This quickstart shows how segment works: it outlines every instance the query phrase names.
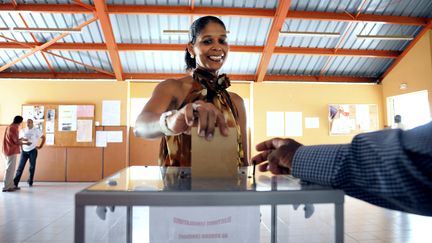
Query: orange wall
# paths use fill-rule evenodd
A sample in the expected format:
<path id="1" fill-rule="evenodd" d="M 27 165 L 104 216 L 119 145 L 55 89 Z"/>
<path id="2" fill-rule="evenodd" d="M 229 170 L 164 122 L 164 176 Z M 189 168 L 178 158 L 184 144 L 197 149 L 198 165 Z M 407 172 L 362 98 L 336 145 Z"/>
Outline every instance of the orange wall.
<path id="1" fill-rule="evenodd" d="M 303 118 L 303 137 L 294 138 L 304 144 L 341 143 L 351 142 L 352 136 L 329 136 L 328 111 L 328 104 L 377 104 L 379 113 L 379 126 L 382 127 L 382 93 L 381 86 L 377 85 L 355 84 L 327 84 L 305 83 L 258 83 L 253 85 L 254 113 L 254 128 L 252 142 L 252 147 L 259 142 L 270 138 L 266 136 L 266 111 L 283 111 L 302 112 Z M 304 129 L 304 117 L 319 117 L 320 125 L 319 129 Z M 254 148 L 251 153 L 254 154 Z"/>
<path id="2" fill-rule="evenodd" d="M 18 80 L 0 80 L 0 124 L 10 124 L 15 115 L 21 114 L 21 105 L 28 103 L 69 103 L 78 104 L 82 103 L 95 104 L 95 121 L 101 122 L 102 104 L 103 100 L 121 100 L 121 125 L 126 125 L 127 95 L 128 87 L 127 82 L 103 81 L 48 81 L 30 80 L 26 81 Z"/>
<path id="3" fill-rule="evenodd" d="M 432 115 L 432 31 L 428 31 L 430 32 L 424 35 L 393 70 L 387 76 L 383 81 L 383 101 L 386 102 L 387 97 L 423 90 L 428 90 L 429 102 Z M 399 87 L 401 83 L 408 83 L 408 88 L 401 91 Z M 387 125 L 391 121 L 386 121 Z"/>

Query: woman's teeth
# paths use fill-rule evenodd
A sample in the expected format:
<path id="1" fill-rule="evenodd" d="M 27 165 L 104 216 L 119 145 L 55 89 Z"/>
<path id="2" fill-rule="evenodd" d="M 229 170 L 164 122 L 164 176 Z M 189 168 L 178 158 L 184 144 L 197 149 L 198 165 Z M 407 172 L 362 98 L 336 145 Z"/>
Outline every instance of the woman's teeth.
<path id="1" fill-rule="evenodd" d="M 221 62 L 223 58 L 223 56 L 208 56 L 209 59 L 216 62 Z"/>

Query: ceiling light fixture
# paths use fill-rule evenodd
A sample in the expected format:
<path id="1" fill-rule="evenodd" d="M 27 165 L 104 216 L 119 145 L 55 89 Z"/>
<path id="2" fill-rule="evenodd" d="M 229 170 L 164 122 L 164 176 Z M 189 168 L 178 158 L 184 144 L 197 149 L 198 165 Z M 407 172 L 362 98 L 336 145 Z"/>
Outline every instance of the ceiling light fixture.
<path id="1" fill-rule="evenodd" d="M 189 30 L 164 30 L 163 29 L 162 34 L 167 35 L 187 35 L 189 34 Z M 231 32 L 227 31 L 225 32 L 228 34 Z"/>
<path id="2" fill-rule="evenodd" d="M 15 27 L 12 27 L 8 28 L 0 28 L 0 32 L 11 32 L 30 33 L 81 33 L 81 29 L 73 28 L 25 28 Z"/>
<path id="3" fill-rule="evenodd" d="M 282 36 L 299 37 L 321 37 L 336 38 L 340 37 L 340 33 L 336 32 L 304 32 L 286 31 L 280 31 L 280 35 Z"/>
<path id="4" fill-rule="evenodd" d="M 357 35 L 358 40 L 359 39 L 374 40 L 399 40 L 404 41 L 413 40 L 414 38 L 415 37 L 404 35 Z"/>
<path id="5" fill-rule="evenodd" d="M 189 31 L 190 30 L 163 30 L 162 33 L 166 35 L 188 35 Z"/>

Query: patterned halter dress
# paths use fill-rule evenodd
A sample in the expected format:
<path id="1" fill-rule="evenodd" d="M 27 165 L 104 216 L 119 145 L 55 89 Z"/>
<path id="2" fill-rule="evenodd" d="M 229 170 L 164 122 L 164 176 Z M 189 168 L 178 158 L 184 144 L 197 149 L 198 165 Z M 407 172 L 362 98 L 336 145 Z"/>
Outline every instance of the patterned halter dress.
<path id="1" fill-rule="evenodd" d="M 228 127 L 235 127 L 237 131 L 238 165 L 241 166 L 243 162 L 244 154 L 242 144 L 241 131 L 238 122 L 239 117 L 237 109 L 232 102 L 229 94 L 226 90 L 230 85 L 229 77 L 224 74 L 216 76 L 211 73 L 201 69 L 195 69 L 193 75 L 193 82 L 191 90 L 178 109 L 180 109 L 187 104 L 198 100 L 202 100 L 214 104 L 223 114 L 227 123 Z M 160 146 L 159 165 L 164 166 L 172 166 L 191 167 L 191 136 L 186 134 L 180 134 L 178 135 L 162 137 Z"/>

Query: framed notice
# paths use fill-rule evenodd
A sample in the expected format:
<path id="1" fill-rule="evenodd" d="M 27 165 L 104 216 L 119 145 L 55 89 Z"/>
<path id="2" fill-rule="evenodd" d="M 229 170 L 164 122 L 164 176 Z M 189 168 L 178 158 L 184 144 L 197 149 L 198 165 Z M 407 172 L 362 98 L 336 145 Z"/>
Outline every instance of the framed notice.
<path id="1" fill-rule="evenodd" d="M 378 109 L 376 104 L 332 104 L 328 106 L 329 132 L 330 135 L 354 135 L 360 133 L 372 131 L 379 129 L 378 114 Z"/>

